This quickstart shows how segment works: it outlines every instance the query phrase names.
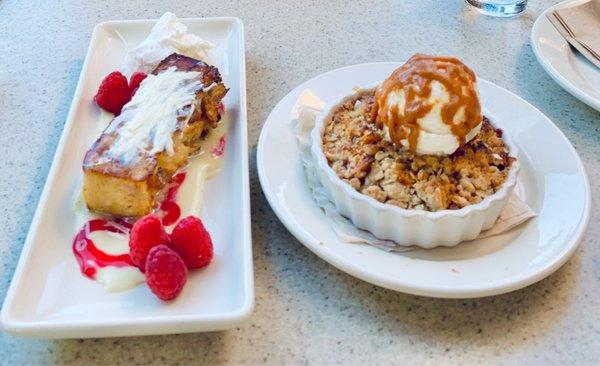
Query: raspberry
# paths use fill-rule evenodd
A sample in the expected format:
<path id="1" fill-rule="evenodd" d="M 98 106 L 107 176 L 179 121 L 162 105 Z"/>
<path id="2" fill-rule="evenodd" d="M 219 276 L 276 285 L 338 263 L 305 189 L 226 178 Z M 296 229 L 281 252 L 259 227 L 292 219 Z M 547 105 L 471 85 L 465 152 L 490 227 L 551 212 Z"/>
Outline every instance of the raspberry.
<path id="1" fill-rule="evenodd" d="M 171 242 L 170 247 L 178 253 L 190 269 L 199 268 L 203 267 L 209 264 L 213 257 L 213 247 L 210 235 L 199 218 L 193 216 L 189 216 L 179 221 L 173 230 L 171 236 Z"/>
<path id="2" fill-rule="evenodd" d="M 178 296 L 185 284 L 187 279 L 187 269 L 184 262 L 178 254 L 168 247 L 164 245 L 159 245 L 152 248 L 149 253 L 147 258 L 145 270 L 146 278 L 146 282 L 153 293 L 162 300 L 171 300 Z"/>
<path id="3" fill-rule="evenodd" d="M 101 83 L 97 93 L 94 98 L 94 100 L 98 106 L 109 112 L 116 114 L 120 113 L 123 106 L 130 101 L 132 95 L 131 90 L 128 84 L 127 79 L 124 75 L 117 71 L 116 71 L 109 74 Z"/>
<path id="4" fill-rule="evenodd" d="M 131 91 L 132 96 L 133 96 L 139 87 L 141 83 L 147 76 L 147 74 L 143 72 L 134 72 L 130 77 L 129 83 L 129 87 Z"/>
<path id="5" fill-rule="evenodd" d="M 157 245 L 168 244 L 169 238 L 159 218 L 153 214 L 149 214 L 138 220 L 132 227 L 129 240 L 130 256 L 133 263 L 143 271 L 145 267 L 147 257 L 150 250 Z"/>

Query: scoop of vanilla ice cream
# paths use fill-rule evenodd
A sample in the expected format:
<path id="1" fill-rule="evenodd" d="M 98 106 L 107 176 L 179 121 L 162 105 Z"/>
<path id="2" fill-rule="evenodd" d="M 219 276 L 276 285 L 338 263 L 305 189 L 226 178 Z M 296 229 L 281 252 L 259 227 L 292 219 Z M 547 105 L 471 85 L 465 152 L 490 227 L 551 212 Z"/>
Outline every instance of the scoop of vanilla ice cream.
<path id="1" fill-rule="evenodd" d="M 142 42 L 137 46 L 127 52 L 125 60 L 125 73 L 130 74 L 137 71 L 142 71 L 149 74 L 163 59 L 173 53 L 178 53 L 190 57 L 206 61 L 208 56 L 208 52 L 213 46 L 211 43 L 193 34 L 188 33 L 187 26 L 178 21 L 178 18 L 173 13 L 167 12 L 159 19 L 152 29 L 150 35 Z"/>
<path id="2" fill-rule="evenodd" d="M 443 106 L 450 101 L 450 95 L 443 84 L 435 80 L 431 81 L 431 93 L 425 102 L 432 106 L 429 112 L 417 120 L 417 122 L 421 129 L 419 135 L 415 152 L 419 154 L 442 155 L 449 155 L 455 152 L 460 146 L 460 142 L 458 137 L 454 135 L 449 125 L 443 122 L 441 113 Z M 403 114 L 406 107 L 406 96 L 403 89 L 390 92 L 387 97 L 386 103 L 393 108 L 388 108 L 388 118 L 393 118 L 391 114 L 397 112 Z M 465 116 L 464 106 L 459 108 L 453 117 L 453 124 L 461 123 Z M 481 122 L 478 125 L 471 129 L 466 136 L 465 142 L 472 140 L 479 132 L 481 128 Z M 391 139 L 387 125 L 383 125 L 385 136 L 389 142 Z M 403 139 L 399 142 L 406 148 L 410 147 L 407 139 Z M 398 109 L 393 107 L 398 105 Z"/>
<path id="3" fill-rule="evenodd" d="M 423 54 L 416 54 L 384 80 L 375 92 L 375 103 L 372 112 L 373 119 L 377 126 L 383 129 L 384 137 L 398 148 L 407 149 L 417 154 L 448 155 L 453 153 L 462 145 L 473 139 L 480 132 L 482 121 L 481 107 L 477 89 L 475 73 L 458 59 L 453 57 L 434 56 Z"/>

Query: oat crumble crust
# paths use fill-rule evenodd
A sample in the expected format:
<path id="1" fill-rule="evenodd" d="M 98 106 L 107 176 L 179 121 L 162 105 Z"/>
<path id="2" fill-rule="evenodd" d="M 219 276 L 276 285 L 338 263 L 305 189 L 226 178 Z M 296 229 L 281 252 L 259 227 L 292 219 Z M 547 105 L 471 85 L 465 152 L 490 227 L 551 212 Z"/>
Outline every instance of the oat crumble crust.
<path id="1" fill-rule="evenodd" d="M 398 206 L 403 208 L 436 211 L 447 209 L 458 209 L 481 202 L 484 198 L 495 193 L 505 181 L 514 158 L 508 156 L 508 148 L 502 139 L 502 131 L 493 127 L 488 119 L 484 117 L 481 132 L 471 141 L 449 156 L 418 155 L 406 150 L 398 150 L 389 142 L 383 140 L 383 132 L 372 123 L 370 116 L 374 101 L 373 90 L 360 92 L 349 98 L 342 104 L 338 105 L 325 123 L 323 135 L 323 150 L 330 166 L 338 176 L 359 192 L 372 197 L 381 202 Z"/>

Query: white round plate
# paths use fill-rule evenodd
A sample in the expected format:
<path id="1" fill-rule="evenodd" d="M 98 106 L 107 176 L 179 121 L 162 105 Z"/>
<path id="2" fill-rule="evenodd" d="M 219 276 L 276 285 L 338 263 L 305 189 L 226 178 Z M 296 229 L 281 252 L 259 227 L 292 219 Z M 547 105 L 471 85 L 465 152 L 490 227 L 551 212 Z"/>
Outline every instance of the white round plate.
<path id="1" fill-rule="evenodd" d="M 548 19 L 546 15 L 554 9 L 569 4 L 575 5 L 589 0 L 567 0 L 549 8 L 539 16 L 532 27 L 531 36 L 532 47 L 538 61 L 549 75 L 560 85 L 571 94 L 593 108 L 600 111 L 600 70 L 583 56 L 572 48 L 556 29 Z"/>
<path id="2" fill-rule="evenodd" d="M 270 114 L 262 129 L 257 152 L 257 164 L 260 181 L 265 195 L 277 216 L 294 236 L 314 253 L 341 270 L 376 285 L 403 292 L 434 297 L 463 298 L 487 296 L 519 289 L 542 279 L 560 267 L 575 250 L 588 222 L 590 203 L 589 183 L 580 159 L 570 143 L 558 128 L 537 109 L 517 96 L 485 80 L 478 80 L 483 105 L 495 119 L 500 127 L 508 131 L 519 148 L 521 171 L 515 192 L 539 215 L 527 223 L 505 234 L 489 238 L 463 243 L 453 248 L 438 248 L 431 250 L 418 250 L 402 253 L 389 253 L 367 245 L 348 244 L 340 241 L 329 225 L 324 215 L 313 199 L 307 186 L 290 120 L 293 106 L 302 90 L 310 89 L 327 104 L 339 100 L 341 96 L 351 94 L 353 87 L 369 85 L 382 81 L 401 63 L 371 63 L 342 68 L 318 76 L 297 87 L 281 100 Z"/>

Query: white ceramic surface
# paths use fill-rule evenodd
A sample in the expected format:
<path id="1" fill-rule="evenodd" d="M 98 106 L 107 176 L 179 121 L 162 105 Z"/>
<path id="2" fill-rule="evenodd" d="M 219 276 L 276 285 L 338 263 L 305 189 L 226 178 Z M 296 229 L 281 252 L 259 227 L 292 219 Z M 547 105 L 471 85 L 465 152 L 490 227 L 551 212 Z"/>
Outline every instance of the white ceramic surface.
<path id="1" fill-rule="evenodd" d="M 466 240 L 471 240 L 478 236 L 481 231 L 491 228 L 508 201 L 516 185 L 519 169 L 518 158 L 513 164 L 505 182 L 497 192 L 477 204 L 470 205 L 458 210 L 443 210 L 435 212 L 420 210 L 409 210 L 380 202 L 369 196 L 362 194 L 340 179 L 328 164 L 323 151 L 322 135 L 326 122 L 331 119 L 331 113 L 335 108 L 344 103 L 353 96 L 347 96 L 326 106 L 324 110 L 316 116 L 315 126 L 311 134 L 311 154 L 316 166 L 318 179 L 327 191 L 338 211 L 353 222 L 355 226 L 372 233 L 380 239 L 392 240 L 399 244 L 409 246 L 414 245 L 428 249 L 440 246 L 452 247 Z M 509 155 L 515 158 L 518 156 L 518 150 L 506 132 L 503 137 L 509 149 Z M 494 124 L 496 119 L 488 113 L 484 113 Z"/>
<path id="2" fill-rule="evenodd" d="M 74 214 L 72 207 L 74 192 L 81 175 L 81 164 L 85 151 L 97 137 L 100 110 L 93 104 L 92 99 L 102 78 L 110 72 L 121 67 L 126 49 L 144 40 L 155 20 L 122 21 L 101 23 L 95 28 L 64 130 L 13 279 L 2 309 L 1 320 L 4 331 L 25 336 L 54 338 L 123 336 L 220 330 L 237 326 L 251 314 L 254 302 L 249 195 L 244 43 L 243 24 L 238 18 L 181 19 L 192 32 L 218 45 L 220 52 L 214 60 L 230 90 L 225 99 L 226 116 L 230 121 L 222 172 L 206 184 L 206 197 L 202 218 L 212 235 L 215 251 L 214 262 L 204 270 L 191 272 L 183 292 L 173 302 L 163 302 L 156 298 L 145 284 L 121 293 L 106 293 L 100 283 L 90 280 L 82 275 L 71 249 Z"/>
<path id="3" fill-rule="evenodd" d="M 531 44 L 537 59 L 548 74 L 560 85 L 571 94 L 590 106 L 600 111 L 600 70 L 572 47 L 568 43 L 545 16 L 554 9 L 567 5 L 575 5 L 589 0 L 567 0 L 547 9 L 536 20 L 531 31 Z"/>
<path id="4" fill-rule="evenodd" d="M 285 96 L 272 111 L 262 129 L 257 152 L 257 166 L 263 191 L 275 213 L 292 234 L 317 255 L 347 273 L 377 285 L 404 292 L 428 296 L 454 298 L 478 297 L 498 294 L 518 289 L 542 279 L 560 267 L 574 251 L 588 222 L 590 206 L 589 184 L 584 168 L 577 154 L 567 139 L 553 123 L 537 109 L 517 96 L 485 80 L 479 81 L 482 103 L 496 119 L 496 124 L 508 132 L 519 149 L 521 170 L 515 191 L 539 216 L 506 234 L 460 244 L 456 247 L 414 251 L 398 254 L 391 254 L 369 246 L 344 243 L 339 240 L 314 201 L 306 184 L 295 139 L 290 123 L 292 108 L 302 90 L 310 89 L 328 105 L 353 92 L 352 87 L 369 85 L 387 76 L 400 63 L 374 63 L 351 66 L 325 73 L 302 84 Z"/>

